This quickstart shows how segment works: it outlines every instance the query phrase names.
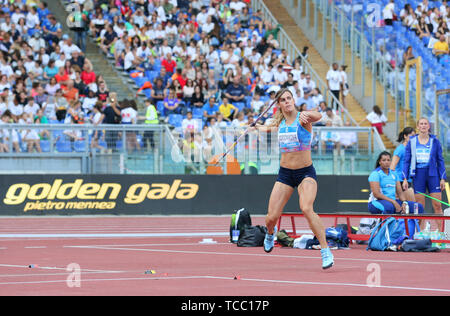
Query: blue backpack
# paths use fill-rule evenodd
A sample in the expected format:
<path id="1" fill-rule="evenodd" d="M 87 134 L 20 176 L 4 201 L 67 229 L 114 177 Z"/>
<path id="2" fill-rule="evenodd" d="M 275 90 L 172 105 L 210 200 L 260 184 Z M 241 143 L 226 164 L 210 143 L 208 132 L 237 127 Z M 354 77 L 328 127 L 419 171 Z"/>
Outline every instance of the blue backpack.
<path id="1" fill-rule="evenodd" d="M 390 246 L 401 244 L 406 237 L 404 225 L 401 224 L 402 220 L 397 220 L 393 217 L 389 217 L 377 224 L 377 225 L 373 230 L 370 236 L 368 244 L 367 250 L 371 250 L 382 251 L 387 250 Z"/>

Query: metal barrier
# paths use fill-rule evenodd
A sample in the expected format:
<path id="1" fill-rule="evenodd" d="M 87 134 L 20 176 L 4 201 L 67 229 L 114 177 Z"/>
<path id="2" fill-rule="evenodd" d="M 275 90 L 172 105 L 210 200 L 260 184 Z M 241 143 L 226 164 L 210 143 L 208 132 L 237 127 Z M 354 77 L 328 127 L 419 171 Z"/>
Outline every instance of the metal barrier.
<path id="1" fill-rule="evenodd" d="M 301 60 L 301 66 L 305 73 L 311 75 L 317 86 L 324 94 L 325 99 L 330 106 L 334 105 L 334 108 L 342 109 L 342 112 L 339 114 L 344 122 L 349 120 L 353 125 L 357 125 L 357 123 L 345 107 L 343 107 L 341 102 L 330 92 L 327 85 L 317 73 L 309 62 L 304 57 L 283 28 L 281 28 L 278 34 L 278 40 L 281 48 L 285 49 L 288 55 L 292 57 L 298 56 Z M 270 21 L 272 25 L 278 25 L 278 22 L 267 7 L 262 0 L 253 0 L 251 3 L 253 12 L 260 10 L 262 15 L 266 20 Z"/>
<path id="2" fill-rule="evenodd" d="M 167 125 L 120 125 L 28 124 L 3 124 L 0 129 L 0 145 L 4 150 L 0 155 L 0 172 L 4 174 L 39 173 L 104 174 L 205 174 L 210 163 L 216 155 L 221 155 L 237 138 L 245 128 L 209 128 L 191 137 L 183 134 L 181 127 L 172 129 Z M 366 174 L 372 167 L 376 154 L 385 148 L 375 129 L 368 127 L 314 127 L 313 129 L 312 154 L 316 162 L 316 168 L 319 174 Z M 270 132 L 250 132 L 247 137 L 235 147 L 229 156 L 235 158 L 243 173 L 250 174 L 252 166 L 260 174 L 274 174 L 278 172 L 280 156 L 276 129 Z M 223 173 L 227 173 L 225 160 L 222 165 Z"/>
<path id="3" fill-rule="evenodd" d="M 434 131 L 444 143 L 449 144 L 447 133 L 450 125 L 450 116 L 442 115 L 435 117 L 437 113 L 448 112 L 449 95 L 440 96 L 435 98 L 436 92 L 445 88 L 442 74 L 429 64 L 424 64 L 421 73 L 422 80 L 418 81 L 419 89 L 419 101 L 416 96 L 416 68 L 411 68 L 408 77 L 403 66 L 403 54 L 408 46 L 414 46 L 414 55 L 424 57 L 428 62 L 432 56 L 429 48 L 423 47 L 423 43 L 416 44 L 421 40 L 414 34 L 399 24 L 402 22 L 394 22 L 394 26 L 378 27 L 377 23 L 382 19 L 381 14 L 382 7 L 379 3 L 362 1 L 344 0 L 339 2 L 324 0 L 281 0 L 286 7 L 292 8 L 289 12 L 299 25 L 310 28 L 312 22 L 312 33 L 317 40 L 318 36 L 319 23 L 322 23 L 323 34 L 321 39 L 324 51 L 330 48 L 332 61 L 340 59 L 343 64 L 346 59 L 346 48 L 350 55 L 350 66 L 351 74 L 349 78 L 351 85 L 360 84 L 360 99 L 370 95 L 372 104 L 377 104 L 377 82 L 382 86 L 383 102 L 379 104 L 385 114 L 390 111 L 395 113 L 395 128 L 396 134 L 407 125 L 406 117 L 410 113 L 414 119 L 421 116 L 426 116 L 433 122 L 439 122 Z M 356 82 L 355 66 L 357 66 L 357 58 L 361 62 L 361 77 L 360 82 Z M 395 105 L 389 109 L 388 94 L 394 99 Z M 336 33 L 341 37 L 340 48 L 336 44 Z M 371 71 L 370 81 L 366 79 L 366 69 Z M 446 150 L 450 151 L 449 146 L 444 146 Z M 341 55 L 336 56 L 339 48 Z M 327 21 L 332 26 L 327 28 Z"/>

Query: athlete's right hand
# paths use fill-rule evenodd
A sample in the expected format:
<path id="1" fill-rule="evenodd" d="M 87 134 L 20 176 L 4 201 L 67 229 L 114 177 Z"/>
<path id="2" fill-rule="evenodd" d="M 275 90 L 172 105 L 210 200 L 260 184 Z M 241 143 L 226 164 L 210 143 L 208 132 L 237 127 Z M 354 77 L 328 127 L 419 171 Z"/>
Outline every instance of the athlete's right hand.
<path id="1" fill-rule="evenodd" d="M 408 182 L 405 178 L 405 180 L 403 180 L 402 187 L 404 191 L 408 190 Z"/>
<path id="2" fill-rule="evenodd" d="M 395 208 L 395 212 L 398 213 L 402 213 L 403 209 L 401 205 L 400 207 L 400 203 L 399 205 L 398 202 L 394 200 L 393 203 L 393 204 Z"/>

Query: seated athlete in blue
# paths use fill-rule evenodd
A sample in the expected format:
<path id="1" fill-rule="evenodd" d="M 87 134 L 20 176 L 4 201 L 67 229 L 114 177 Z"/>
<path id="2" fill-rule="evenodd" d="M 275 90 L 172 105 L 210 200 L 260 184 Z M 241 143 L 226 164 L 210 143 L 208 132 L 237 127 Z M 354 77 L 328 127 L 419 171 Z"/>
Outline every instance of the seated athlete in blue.
<path id="1" fill-rule="evenodd" d="M 368 210 L 373 214 L 385 214 L 404 213 L 406 205 L 407 203 L 409 206 L 410 212 L 413 212 L 414 205 L 415 201 L 407 201 L 405 197 L 405 193 L 402 189 L 400 179 L 397 173 L 390 169 L 391 161 L 391 153 L 384 151 L 378 157 L 375 170 L 371 173 L 368 179 L 370 185 L 371 193 L 368 205 Z M 423 206 L 419 203 L 419 214 L 424 212 Z"/>
<path id="2" fill-rule="evenodd" d="M 278 137 L 281 154 L 280 167 L 278 177 L 271 194 L 268 207 L 268 213 L 266 217 L 266 226 L 268 231 L 264 241 L 264 251 L 269 252 L 274 248 L 274 237 L 276 233 L 276 224 L 282 213 L 284 207 L 297 187 L 300 207 L 312 231 L 320 242 L 322 259 L 322 268 L 327 269 L 333 265 L 334 259 L 326 241 L 325 229 L 321 219 L 313 210 L 313 204 L 315 200 L 317 191 L 317 179 L 311 156 L 312 123 L 321 119 L 321 114 L 316 111 L 306 111 L 298 112 L 295 106 L 294 98 L 289 89 L 284 88 L 278 91 L 276 96 L 277 104 L 277 109 L 272 126 L 278 127 Z"/>

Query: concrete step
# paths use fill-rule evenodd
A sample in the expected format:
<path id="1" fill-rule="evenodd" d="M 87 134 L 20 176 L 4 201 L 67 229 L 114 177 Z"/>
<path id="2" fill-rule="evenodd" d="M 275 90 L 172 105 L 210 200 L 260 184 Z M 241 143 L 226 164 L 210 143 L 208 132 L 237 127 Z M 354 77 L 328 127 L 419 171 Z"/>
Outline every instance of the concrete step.
<path id="1" fill-rule="evenodd" d="M 309 47 L 308 55 L 309 61 L 320 77 L 326 82 L 326 75 L 331 66 L 322 56 L 323 48 L 316 47 L 308 38 L 296 22 L 291 16 L 281 1 L 264 0 L 265 4 L 272 13 L 276 20 L 281 24 L 288 35 L 300 51 L 305 46 Z M 345 99 L 345 106 L 357 123 L 361 122 L 366 116 L 368 112 L 365 110 L 355 96 L 349 93 Z M 395 115 L 391 110 L 393 103 L 395 109 L 395 104 L 393 100 L 388 100 L 390 101 L 387 115 L 390 120 L 394 119 Z M 381 85 L 378 85 L 376 95 L 378 104 L 384 104 L 382 99 L 383 95 L 378 89 L 382 89 Z M 356 83 L 360 83 L 362 76 L 361 68 L 355 67 Z M 341 47 L 340 38 L 336 37 L 336 48 L 338 48 L 336 56 L 341 56 L 340 47 Z M 394 147 L 388 137 L 382 138 L 386 148 Z M 350 52 L 346 50 L 345 55 L 346 59 L 344 64 L 351 65 Z M 318 23 L 318 34 L 317 38 L 322 38 L 323 31 L 322 27 L 322 23 Z M 371 84 L 370 77 L 367 70 L 365 75 L 367 85 Z M 327 29 L 324 31 L 329 34 L 331 26 L 327 22 Z M 298 4 L 295 0 L 292 10 L 296 10 Z M 313 29 L 313 19 L 311 19 L 311 24 L 308 28 Z M 327 44 L 327 49 L 331 47 L 331 39 Z M 319 20 L 323 19 L 319 11 L 318 12 Z M 302 12 L 306 12 L 305 7 Z M 305 5 L 305 1 L 301 2 Z M 311 8 L 311 16 L 313 11 Z M 310 3 L 313 7 L 313 2 Z M 355 65 L 359 64 L 356 61 Z M 363 126 L 369 126 L 368 124 Z"/>
<path id="2" fill-rule="evenodd" d="M 86 50 L 83 52 L 87 58 L 91 61 L 97 76 L 101 75 L 104 79 L 110 92 L 116 92 L 120 101 L 126 98 L 130 99 L 136 99 L 139 110 L 143 111 L 144 104 L 141 100 L 135 98 L 135 91 L 132 84 L 130 84 L 125 80 L 124 82 L 122 75 L 115 68 L 114 64 L 109 61 L 92 38 L 88 36 L 87 39 Z M 68 28 L 66 22 L 67 14 L 61 1 L 49 1 L 48 4 L 49 10 L 54 13 L 57 19 L 61 24 L 63 29 L 63 33 L 68 34 L 74 39 L 74 34 Z"/>

